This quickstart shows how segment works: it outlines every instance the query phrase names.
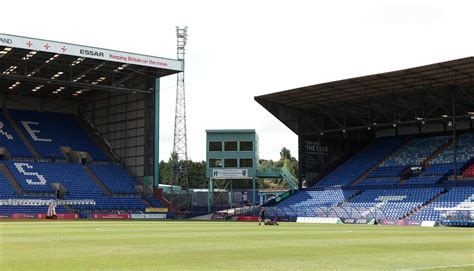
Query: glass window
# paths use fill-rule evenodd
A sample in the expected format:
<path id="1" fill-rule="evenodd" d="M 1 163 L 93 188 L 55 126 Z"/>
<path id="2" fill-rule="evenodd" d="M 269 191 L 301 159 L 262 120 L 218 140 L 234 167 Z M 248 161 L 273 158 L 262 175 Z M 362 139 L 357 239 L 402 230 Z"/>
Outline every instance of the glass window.
<path id="1" fill-rule="evenodd" d="M 221 168 L 222 166 L 222 159 L 209 159 L 209 168 Z"/>
<path id="2" fill-rule="evenodd" d="M 253 159 L 240 159 L 240 167 L 243 168 L 247 167 L 248 168 L 253 167 Z"/>
<path id="3" fill-rule="evenodd" d="M 224 159 L 224 167 L 227 168 L 236 168 L 237 166 L 237 159 Z"/>
<path id="4" fill-rule="evenodd" d="M 241 141 L 240 144 L 240 151 L 253 151 L 253 142 L 251 141 Z"/>
<path id="5" fill-rule="evenodd" d="M 224 150 L 227 151 L 237 151 L 237 142 L 235 141 L 230 141 L 228 142 L 224 142 Z"/>
<path id="6" fill-rule="evenodd" d="M 209 144 L 209 151 L 222 151 L 222 142 L 218 142 L 210 141 Z"/>

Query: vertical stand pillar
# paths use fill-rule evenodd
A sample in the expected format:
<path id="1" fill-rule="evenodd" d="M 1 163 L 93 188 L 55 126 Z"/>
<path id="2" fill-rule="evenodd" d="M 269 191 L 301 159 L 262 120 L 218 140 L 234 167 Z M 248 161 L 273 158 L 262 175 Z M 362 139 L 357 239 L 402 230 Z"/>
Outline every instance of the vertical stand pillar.
<path id="1" fill-rule="evenodd" d="M 209 179 L 208 196 L 208 213 L 212 212 L 211 211 L 212 200 L 213 194 L 213 179 L 211 178 Z"/>
<path id="2" fill-rule="evenodd" d="M 155 78 L 154 95 L 154 106 L 153 137 L 153 184 L 154 188 L 159 188 L 159 134 L 160 102 L 160 78 Z"/>
<path id="3" fill-rule="evenodd" d="M 253 197 L 253 205 L 256 206 L 256 199 L 257 201 L 256 196 L 256 179 L 254 176 L 252 180 Z"/>
<path id="4" fill-rule="evenodd" d="M 453 89 L 452 92 L 452 119 L 453 139 L 453 152 L 454 150 L 453 157 L 453 169 L 455 186 L 457 186 L 457 173 L 458 175 L 457 168 L 457 150 L 456 143 L 457 145 L 456 138 L 456 119 L 455 100 L 455 89 Z"/>
<path id="5" fill-rule="evenodd" d="M 231 208 L 233 207 L 232 196 L 233 192 L 232 179 L 230 179 L 230 185 L 229 200 L 229 207 Z"/>

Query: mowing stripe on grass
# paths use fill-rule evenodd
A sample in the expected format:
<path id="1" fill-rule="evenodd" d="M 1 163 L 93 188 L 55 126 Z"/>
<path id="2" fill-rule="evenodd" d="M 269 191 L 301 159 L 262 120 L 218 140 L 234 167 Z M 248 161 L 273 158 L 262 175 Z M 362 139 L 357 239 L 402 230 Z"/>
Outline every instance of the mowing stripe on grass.
<path id="1" fill-rule="evenodd" d="M 359 225 L 328 225 L 284 223 L 277 227 L 259 227 L 256 223 L 168 221 L 86 221 L 71 221 L 38 222 L 0 222 L 0 271 L 36 270 L 112 270 L 117 271 L 140 270 L 164 270 L 168 271 L 197 270 L 270 270 L 274 271 L 301 270 L 399 270 L 455 269 L 473 270 L 474 230 L 464 228 L 451 228 L 391 227 Z"/>
<path id="2" fill-rule="evenodd" d="M 407 271 L 422 270 L 439 269 L 451 268 L 464 267 L 474 266 L 474 264 L 465 264 L 463 265 L 452 265 L 438 266 L 422 267 L 418 268 L 402 269 L 397 270 L 399 271 Z"/>

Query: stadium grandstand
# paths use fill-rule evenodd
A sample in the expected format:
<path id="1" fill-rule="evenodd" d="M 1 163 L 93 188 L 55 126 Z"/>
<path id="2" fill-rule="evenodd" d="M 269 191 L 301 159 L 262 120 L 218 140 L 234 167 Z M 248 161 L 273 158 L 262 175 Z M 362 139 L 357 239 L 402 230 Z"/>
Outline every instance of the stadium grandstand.
<path id="1" fill-rule="evenodd" d="M 0 34 L 0 92 L 3 109 L 0 113 L 0 217 L 30 218 L 43 216 L 51 200 L 59 200 L 57 213 L 64 217 L 122 218 L 145 217 L 146 211 L 162 213 L 152 218 L 165 218 L 170 206 L 157 188 L 159 183 L 159 109 L 160 77 L 182 72 L 182 61 L 66 43 Z M 446 216 L 457 217 L 451 212 L 467 212 L 472 222 L 474 188 L 474 57 L 461 59 L 403 70 L 326 83 L 255 97 L 256 101 L 298 135 L 299 151 L 298 189 L 280 195 L 263 204 L 268 207 L 268 214 L 289 220 L 296 218 L 326 218 L 399 221 L 442 221 Z"/>
<path id="2" fill-rule="evenodd" d="M 473 220 L 474 174 L 474 56 L 460 59 L 413 68 L 320 84 L 255 97 L 256 101 L 299 136 L 299 191 L 287 198 L 267 203 L 268 211 L 271 215 L 290 217 L 326 217 L 404 221 L 442 221 L 442 210 L 466 211 L 470 214 L 467 220 Z"/>
<path id="3" fill-rule="evenodd" d="M 182 72 L 182 61 L 53 41 L 4 34 L 0 34 L 0 95 L 2 103 L 0 118 L 0 217 L 33 217 L 46 212 L 49 201 L 59 198 L 62 202 L 57 209 L 57 214 L 73 214 L 77 217 L 88 217 L 99 214 L 142 213 L 149 207 L 166 207 L 166 202 L 157 195 L 153 195 L 152 185 L 144 180 L 153 180 L 156 186 L 158 182 L 159 95 L 160 77 Z"/>

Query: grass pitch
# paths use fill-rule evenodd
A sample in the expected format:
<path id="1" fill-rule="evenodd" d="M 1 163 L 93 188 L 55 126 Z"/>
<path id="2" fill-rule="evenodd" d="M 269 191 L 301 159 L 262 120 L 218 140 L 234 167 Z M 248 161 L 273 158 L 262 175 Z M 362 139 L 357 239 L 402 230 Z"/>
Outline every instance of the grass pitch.
<path id="1" fill-rule="evenodd" d="M 435 228 L 355 225 L 325 225 L 290 223 L 283 223 L 279 226 L 259 226 L 255 223 L 163 221 L 50 221 L 46 222 L 32 221 L 30 222 L 0 222 L 0 270 L 474 270 L 474 230 L 466 228 Z"/>

